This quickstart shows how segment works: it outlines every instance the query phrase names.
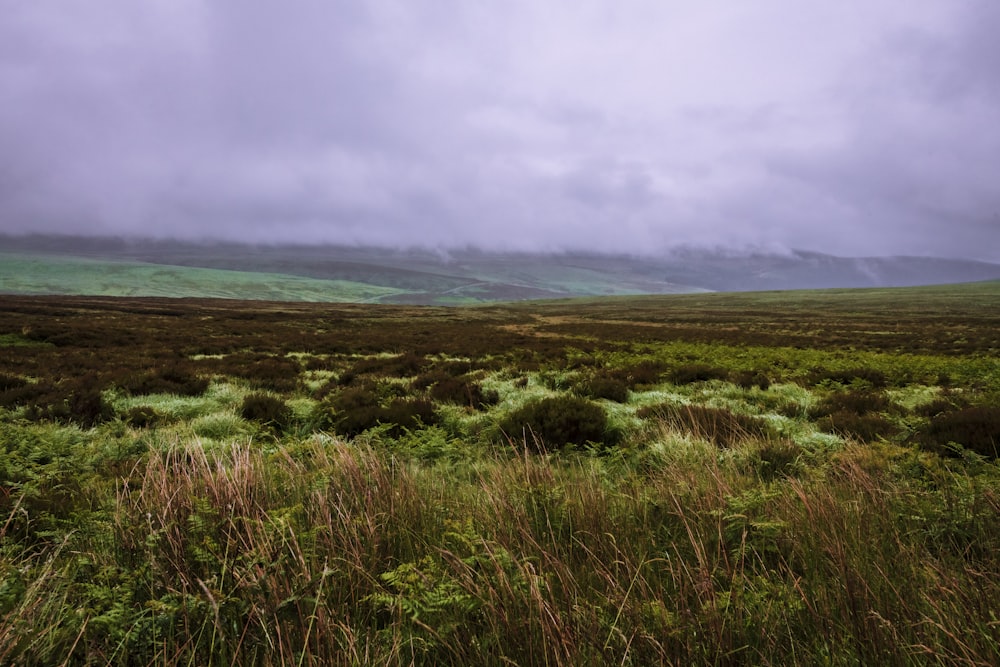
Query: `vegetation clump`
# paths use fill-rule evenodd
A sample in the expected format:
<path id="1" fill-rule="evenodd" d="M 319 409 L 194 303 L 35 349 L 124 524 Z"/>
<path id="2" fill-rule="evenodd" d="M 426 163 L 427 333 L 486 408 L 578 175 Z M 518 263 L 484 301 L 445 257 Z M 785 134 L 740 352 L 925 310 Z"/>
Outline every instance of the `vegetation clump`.
<path id="1" fill-rule="evenodd" d="M 849 411 L 841 411 L 829 414 L 817 420 L 816 425 L 819 430 L 864 442 L 872 442 L 897 435 L 900 431 L 899 427 L 881 415 L 875 414 L 859 414 Z"/>
<path id="2" fill-rule="evenodd" d="M 963 408 L 969 407 L 968 402 L 961 397 L 948 394 L 945 394 L 927 403 L 919 405 L 915 408 L 914 412 L 918 415 L 930 418 L 935 417 L 941 414 L 954 411 Z"/>
<path id="3" fill-rule="evenodd" d="M 238 358 L 232 360 L 234 367 L 229 370 L 229 374 L 245 379 L 254 387 L 279 392 L 288 392 L 293 391 L 297 388 L 301 371 L 301 365 L 294 359 L 264 355 L 244 361 Z"/>
<path id="4" fill-rule="evenodd" d="M 24 416 L 31 421 L 51 421 L 59 423 L 75 423 L 84 428 L 90 428 L 114 418 L 114 410 L 102 394 L 97 380 L 93 375 L 75 380 L 67 380 L 57 384 L 42 383 L 25 386 L 6 393 L 7 398 L 13 397 L 25 407 Z"/>
<path id="5" fill-rule="evenodd" d="M 165 422 L 166 420 L 165 416 L 150 406 L 136 406 L 129 409 L 123 416 L 125 422 L 135 428 L 149 428 L 157 426 Z"/>
<path id="6" fill-rule="evenodd" d="M 292 417 L 292 410 L 282 399 L 265 393 L 258 393 L 248 394 L 243 400 L 240 409 L 240 414 L 245 420 L 257 422 L 278 432 L 283 432 L 291 425 Z"/>
<path id="7" fill-rule="evenodd" d="M 818 430 L 865 442 L 872 442 L 879 439 L 892 437 L 900 433 L 900 428 L 883 415 L 888 414 L 896 414 L 901 411 L 900 407 L 891 402 L 884 392 L 867 389 L 831 392 L 808 411 L 809 416 L 814 419 Z"/>
<path id="8" fill-rule="evenodd" d="M 612 369 L 610 377 L 620 380 L 630 389 L 635 389 L 655 385 L 662 377 L 666 367 L 661 361 L 647 359 L 620 369 Z"/>
<path id="9" fill-rule="evenodd" d="M 468 377 L 449 377 L 438 379 L 430 388 L 430 396 L 436 401 L 443 403 L 467 406 L 474 409 L 483 409 L 496 404 L 500 398 L 496 390 L 484 390 L 481 384 Z"/>
<path id="10" fill-rule="evenodd" d="M 0 393 L 6 392 L 15 389 L 23 388 L 28 382 L 23 378 L 5 373 L 0 373 Z"/>
<path id="11" fill-rule="evenodd" d="M 619 403 L 627 403 L 629 392 L 628 384 L 619 377 L 611 377 L 600 375 L 590 377 L 576 386 L 576 390 L 580 395 L 592 399 L 604 399 Z"/>
<path id="12" fill-rule="evenodd" d="M 120 381 L 119 386 L 131 396 L 141 396 L 155 394 L 172 394 L 182 396 L 198 396 L 204 393 L 209 385 L 209 379 L 199 376 L 190 369 L 179 364 L 173 364 L 136 375 L 132 375 Z"/>
<path id="13" fill-rule="evenodd" d="M 742 440 L 768 437 L 769 429 L 765 421 L 755 417 L 733 412 L 727 409 L 698 405 L 662 404 L 641 408 L 637 414 L 642 419 L 658 419 L 670 427 L 709 441 L 719 447 L 728 448 Z"/>
<path id="14" fill-rule="evenodd" d="M 402 378 L 415 376 L 427 366 L 428 361 L 424 355 L 411 352 L 387 357 L 375 356 L 362 359 L 356 362 L 349 372 L 355 375 L 365 375 Z"/>
<path id="15" fill-rule="evenodd" d="M 888 384 L 888 376 L 881 370 L 870 368 L 854 368 L 842 370 L 832 370 L 824 369 L 814 371 L 810 376 L 810 380 L 813 385 L 829 384 L 850 385 L 861 385 L 876 389 L 885 388 Z"/>
<path id="16" fill-rule="evenodd" d="M 705 364 L 688 364 L 675 367 L 670 373 L 669 378 L 674 385 L 683 385 L 714 380 L 723 380 L 728 378 L 729 372 L 725 369 Z"/>
<path id="17" fill-rule="evenodd" d="M 889 413 L 898 412 L 899 408 L 889 400 L 885 393 L 867 390 L 856 390 L 854 391 L 842 391 L 832 392 L 823 397 L 821 401 L 809 410 L 809 416 L 815 419 L 838 414 L 868 415 L 874 413 Z"/>
<path id="18" fill-rule="evenodd" d="M 607 414 L 601 406 L 591 401 L 578 397 L 564 394 L 529 402 L 506 416 L 500 423 L 501 432 L 513 442 L 522 443 L 531 451 L 542 452 L 567 446 L 582 447 L 591 443 L 603 446 L 613 445 L 618 437 L 609 426 Z"/>
<path id="19" fill-rule="evenodd" d="M 957 410 L 942 412 L 933 417 L 930 422 L 915 438 L 925 448 L 950 456 L 959 456 L 962 448 L 967 449 L 991 460 L 1000 459 L 1000 406 L 975 406 Z"/>
<path id="20" fill-rule="evenodd" d="M 759 371 L 754 371 L 741 371 L 733 374 L 731 379 L 737 386 L 747 390 L 755 387 L 765 391 L 771 386 L 771 380 L 766 373 Z"/>
<path id="21" fill-rule="evenodd" d="M 381 425 L 389 427 L 386 432 L 390 435 L 399 435 L 404 430 L 411 430 L 434 424 L 439 420 L 434 404 L 424 399 L 408 399 L 399 397 L 381 398 L 373 385 L 346 388 L 320 404 L 315 411 L 315 420 L 319 428 L 330 429 L 341 435 L 352 437 Z"/>

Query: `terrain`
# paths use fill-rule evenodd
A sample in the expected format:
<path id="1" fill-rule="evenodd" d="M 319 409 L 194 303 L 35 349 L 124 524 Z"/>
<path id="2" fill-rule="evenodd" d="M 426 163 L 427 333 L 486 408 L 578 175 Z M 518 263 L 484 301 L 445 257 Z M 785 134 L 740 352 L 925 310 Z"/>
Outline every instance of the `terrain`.
<path id="1" fill-rule="evenodd" d="M 0 293 L 207 297 L 248 299 L 453 305 L 488 302 L 588 296 L 928 285 L 1000 279 L 1000 265 L 972 261 L 910 257 L 844 258 L 799 250 L 780 253 L 680 248 L 659 255 L 633 256 L 592 253 L 499 253 L 472 249 L 428 250 L 338 246 L 252 245 L 80 237 L 0 236 Z"/>
<path id="2" fill-rule="evenodd" d="M 611 297 L 449 307 L 204 299 L 0 296 L 0 664 L 208 665 L 401 664 L 564 665 L 587 664 L 995 664 L 1000 648 L 995 601 L 1000 594 L 1000 282 L 917 288 Z"/>

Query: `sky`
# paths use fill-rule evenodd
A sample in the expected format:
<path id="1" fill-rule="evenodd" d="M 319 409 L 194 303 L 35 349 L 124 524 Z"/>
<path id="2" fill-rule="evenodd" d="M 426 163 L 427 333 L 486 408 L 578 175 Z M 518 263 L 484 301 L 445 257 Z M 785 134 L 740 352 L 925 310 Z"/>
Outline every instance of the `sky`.
<path id="1" fill-rule="evenodd" d="M 0 0 L 0 233 L 57 233 L 251 241 L 538 250 L 587 250 L 656 254 L 678 245 L 812 251 L 853 256 L 906 254 L 1000 261 L 1000 3 L 995 0 L 753 0 L 476 0 L 143 0 Z"/>

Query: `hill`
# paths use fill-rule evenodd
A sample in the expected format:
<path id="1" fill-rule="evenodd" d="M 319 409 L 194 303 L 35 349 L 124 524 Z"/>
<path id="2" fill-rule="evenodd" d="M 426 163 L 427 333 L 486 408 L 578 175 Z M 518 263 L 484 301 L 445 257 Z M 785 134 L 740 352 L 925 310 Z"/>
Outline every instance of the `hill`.
<path id="1" fill-rule="evenodd" d="M 634 256 L 587 253 L 506 253 L 467 249 L 442 251 L 325 245 L 252 245 L 80 237 L 10 236 L 0 238 L 0 294 L 32 293 L 143 296 L 191 296 L 316 301 L 364 301 L 439 305 L 568 297 L 832 288 L 913 286 L 1000 279 L 1000 265 L 976 261 L 918 257 L 845 258 L 811 252 L 774 253 L 679 249 L 660 256 Z"/>

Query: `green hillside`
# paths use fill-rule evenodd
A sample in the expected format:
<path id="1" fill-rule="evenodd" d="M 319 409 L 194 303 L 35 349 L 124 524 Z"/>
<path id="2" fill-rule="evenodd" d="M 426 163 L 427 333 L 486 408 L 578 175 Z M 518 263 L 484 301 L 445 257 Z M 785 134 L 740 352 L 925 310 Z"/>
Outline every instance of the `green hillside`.
<path id="1" fill-rule="evenodd" d="M 57 256 L 0 254 L 0 293 L 114 296 L 154 296 L 333 302 L 370 302 L 405 293 L 399 289 L 344 280 L 326 280 L 281 274 L 178 266 Z"/>

